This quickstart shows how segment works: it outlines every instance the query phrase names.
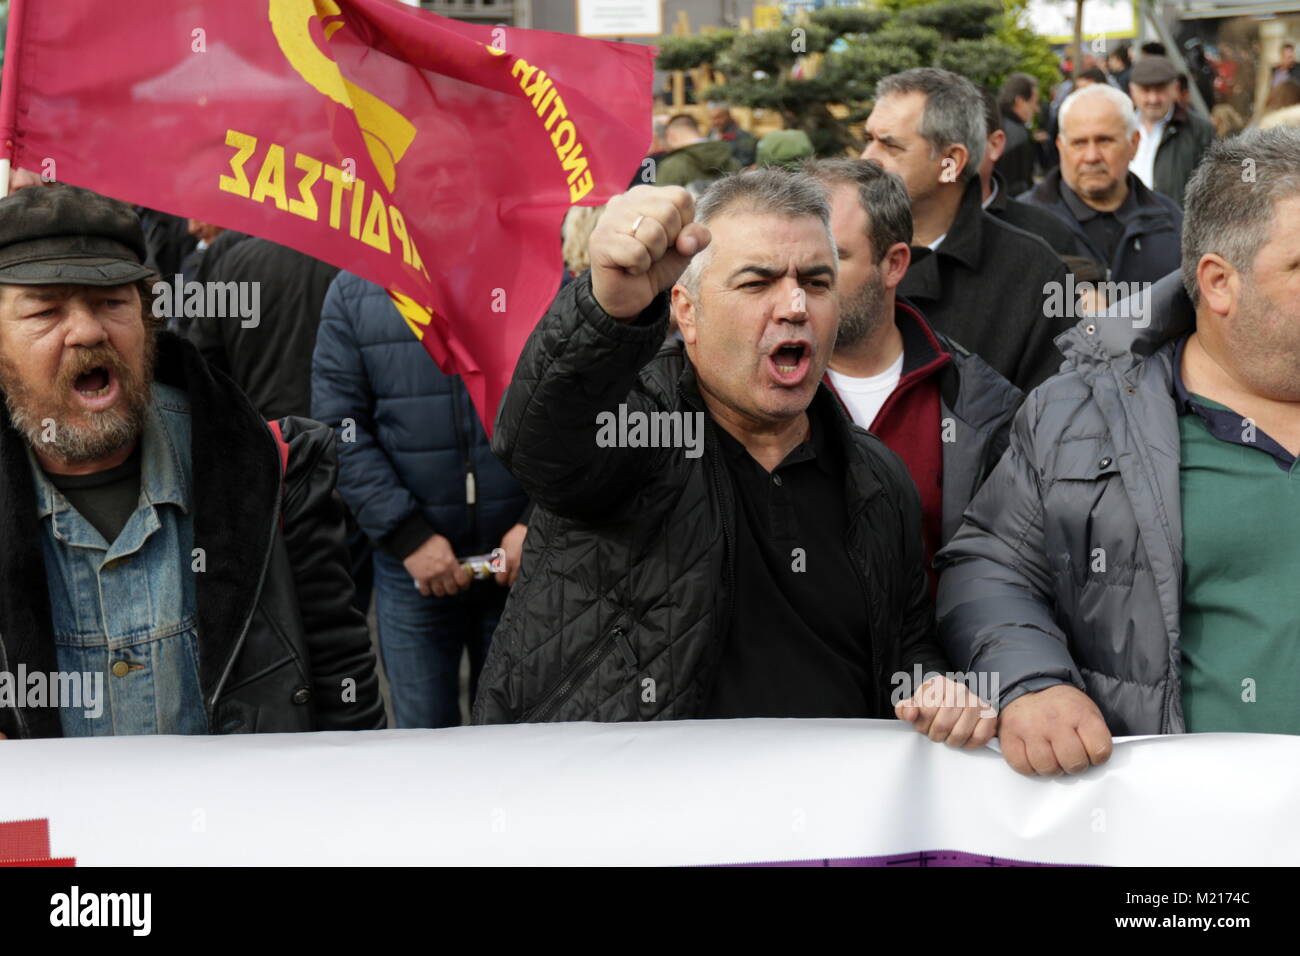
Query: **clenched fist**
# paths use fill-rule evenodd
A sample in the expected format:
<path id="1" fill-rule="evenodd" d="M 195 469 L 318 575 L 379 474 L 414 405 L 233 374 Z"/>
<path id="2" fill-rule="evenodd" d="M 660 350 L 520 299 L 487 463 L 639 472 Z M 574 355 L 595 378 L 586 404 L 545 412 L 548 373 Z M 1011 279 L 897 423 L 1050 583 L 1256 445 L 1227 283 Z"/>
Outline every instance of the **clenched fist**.
<path id="1" fill-rule="evenodd" d="M 684 188 L 641 185 L 610 200 L 589 240 L 592 288 L 596 301 L 607 314 L 620 319 L 634 318 L 650 304 L 659 293 L 671 288 L 685 269 L 691 257 L 705 248 L 711 239 L 707 228 L 694 221 L 694 200 Z"/>
<path id="2" fill-rule="evenodd" d="M 1112 739 L 1100 710 L 1088 696 L 1071 685 L 1062 684 L 1024 695 L 1005 707 L 999 717 L 998 736 L 1004 759 L 1015 770 L 1026 775 L 1043 775 L 1076 774 L 1105 762 L 1112 752 Z"/>

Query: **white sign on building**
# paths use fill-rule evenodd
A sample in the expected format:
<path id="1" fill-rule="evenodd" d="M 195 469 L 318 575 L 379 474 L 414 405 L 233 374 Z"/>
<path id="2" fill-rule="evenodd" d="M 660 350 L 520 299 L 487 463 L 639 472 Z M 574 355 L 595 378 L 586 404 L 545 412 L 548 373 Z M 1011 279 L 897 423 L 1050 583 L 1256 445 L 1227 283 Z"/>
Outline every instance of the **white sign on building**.
<path id="1" fill-rule="evenodd" d="M 577 33 L 584 36 L 603 37 L 657 36 L 663 34 L 662 0 L 577 0 Z"/>

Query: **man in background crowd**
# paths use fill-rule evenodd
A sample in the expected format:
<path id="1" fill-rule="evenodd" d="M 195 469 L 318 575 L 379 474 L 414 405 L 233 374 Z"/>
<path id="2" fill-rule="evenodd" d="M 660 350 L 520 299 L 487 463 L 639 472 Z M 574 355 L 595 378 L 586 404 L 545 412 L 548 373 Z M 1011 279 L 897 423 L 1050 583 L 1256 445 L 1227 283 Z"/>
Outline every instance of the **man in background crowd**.
<path id="1" fill-rule="evenodd" d="M 1179 267 L 1183 213 L 1172 199 L 1151 191 L 1128 169 L 1139 140 L 1137 115 L 1129 98 L 1119 91 L 1101 83 L 1081 90 L 1067 98 L 1061 109 L 1061 133 L 1057 141 L 1062 164 L 1046 176 L 1027 196 L 1030 202 L 1055 215 L 1070 228 L 1088 257 L 1105 266 L 1109 280 L 1125 282 L 1154 282 Z"/>
<path id="2" fill-rule="evenodd" d="M 756 161 L 756 141 L 754 136 L 742 128 L 735 120 L 728 105 L 724 103 L 713 102 L 708 104 L 710 127 L 709 139 L 726 142 L 729 146 L 738 168 L 742 169 L 752 166 Z"/>
<path id="3" fill-rule="evenodd" d="M 943 69 L 920 68 L 887 77 L 878 84 L 875 107 L 866 124 L 867 144 L 861 158 L 873 159 L 903 179 L 912 202 L 913 259 L 898 292 L 916 304 L 935 327 L 977 354 L 1017 387 L 1027 391 L 1057 370 L 1061 357 L 1052 341 L 1070 322 L 1044 316 L 1045 291 L 1054 283 L 1065 284 L 1065 269 L 1048 244 L 983 212 L 979 175 L 987 137 L 983 105 L 978 89 L 966 79 Z"/>
<path id="4" fill-rule="evenodd" d="M 1178 72 L 1169 60 L 1160 55 L 1144 55 L 1134 67 L 1131 75 L 1129 92 L 1140 113 L 1140 140 L 1130 168 L 1147 188 L 1166 195 L 1182 207 L 1185 186 L 1197 164 L 1214 139 L 1213 127 L 1208 120 L 1177 102 Z"/>
<path id="5" fill-rule="evenodd" d="M 980 358 L 932 329 L 918 310 L 895 295 L 910 262 L 912 226 L 909 196 L 901 180 L 871 160 L 836 159 L 811 162 L 803 170 L 823 184 L 831 204 L 831 224 L 839 259 L 840 323 L 826 378 L 854 422 L 882 439 L 903 461 L 920 495 L 927 572 L 935 553 L 959 528 L 964 510 L 1005 449 L 1010 421 L 1023 396 Z"/>

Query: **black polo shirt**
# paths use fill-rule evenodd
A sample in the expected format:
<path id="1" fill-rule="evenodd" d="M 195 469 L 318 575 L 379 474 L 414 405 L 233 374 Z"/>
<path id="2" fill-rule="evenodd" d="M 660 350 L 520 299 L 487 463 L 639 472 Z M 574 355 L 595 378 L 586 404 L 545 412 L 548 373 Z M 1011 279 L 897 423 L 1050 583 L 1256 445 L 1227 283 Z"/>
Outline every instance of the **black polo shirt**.
<path id="1" fill-rule="evenodd" d="M 738 441 L 719 428 L 724 460 L 735 487 L 735 573 L 733 611 L 712 694 L 702 717 L 875 717 L 880 709 L 873 671 L 866 594 L 847 548 L 846 458 L 837 438 L 841 426 L 831 416 L 843 415 L 828 390 L 820 389 L 809 411 L 811 438 L 799 445 L 769 474 Z"/>
<path id="2" fill-rule="evenodd" d="M 1114 262 L 1128 222 L 1137 211 L 1136 190 L 1134 186 L 1135 177 L 1130 171 L 1126 178 L 1128 190 L 1125 199 L 1116 210 L 1107 212 L 1097 210 L 1085 203 L 1061 177 L 1059 190 L 1062 198 L 1072 214 L 1080 224 L 1095 250 L 1104 256 L 1104 261 L 1099 264 L 1109 269 Z"/>

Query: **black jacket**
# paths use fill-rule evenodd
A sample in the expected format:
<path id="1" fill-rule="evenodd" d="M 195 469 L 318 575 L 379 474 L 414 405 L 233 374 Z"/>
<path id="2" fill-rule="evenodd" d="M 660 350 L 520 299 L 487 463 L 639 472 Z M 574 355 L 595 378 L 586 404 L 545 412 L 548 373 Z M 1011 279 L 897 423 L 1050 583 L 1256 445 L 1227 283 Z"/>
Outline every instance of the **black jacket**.
<path id="1" fill-rule="evenodd" d="M 1003 176 L 1009 184 L 1013 195 L 1024 191 L 1032 186 L 1036 154 L 1036 147 L 1030 131 L 1022 121 L 1009 110 L 1003 110 L 1001 118 L 1001 126 L 1006 138 L 1006 142 L 1003 154 L 995 163 L 995 170 Z"/>
<path id="2" fill-rule="evenodd" d="M 1154 177 L 1155 191 L 1169 197 L 1181 208 L 1183 204 L 1186 185 L 1193 171 L 1215 139 L 1214 128 L 1210 122 L 1194 111 L 1189 110 L 1179 104 L 1174 104 L 1172 115 L 1163 129 L 1154 164 Z"/>
<path id="3" fill-rule="evenodd" d="M 990 216 L 981 209 L 982 191 L 978 177 L 973 177 L 967 184 L 956 218 L 937 252 L 914 246 L 912 263 L 897 292 L 915 303 L 935 329 L 962 343 L 1025 393 L 1057 371 L 1063 359 L 1052 340 L 1071 325 L 1070 318 L 1045 318 L 1044 302 L 1049 282 L 1065 283 L 1066 268 L 1054 251 L 1041 239 Z"/>
<path id="4" fill-rule="evenodd" d="M 258 283 L 260 313 L 256 326 L 244 327 L 239 317 L 200 316 L 192 320 L 187 333 L 208 362 L 231 376 L 267 419 L 290 415 L 309 416 L 311 401 L 310 379 L 312 355 L 324 298 L 339 268 L 263 238 L 231 238 L 232 246 L 203 267 L 204 279 L 214 282 Z"/>
<path id="5" fill-rule="evenodd" d="M 592 296 L 589 272 L 563 289 L 526 344 L 498 417 L 492 445 L 535 503 L 520 576 L 512 590 L 482 673 L 474 711 L 474 723 L 696 718 L 708 700 L 731 618 L 735 557 L 735 494 L 715 426 L 706 414 L 703 454 L 690 459 L 683 448 L 598 448 L 597 415 L 626 403 L 630 411 L 703 413 L 693 369 L 678 343 L 662 347 L 668 321 L 668 295 L 662 295 L 633 322 L 616 321 L 602 310 Z M 838 413 L 836 434 L 849 460 L 845 481 L 850 526 L 844 531 L 867 601 L 881 702 L 890 700 L 890 675 L 920 664 L 924 670 L 947 668 L 933 641 L 930 600 L 924 566 L 918 496 L 901 462 L 879 442 Z"/>
<path id="6" fill-rule="evenodd" d="M 1029 203 L 1013 197 L 1005 182 L 995 169 L 993 176 L 997 189 L 985 211 L 996 218 L 1014 227 L 1042 238 L 1060 256 L 1073 256 L 1093 258 L 1094 254 L 1086 244 L 1080 241 L 1074 230 L 1047 211 Z"/>
<path id="7" fill-rule="evenodd" d="M 1060 222 L 1068 227 L 1086 250 L 1084 254 L 1108 270 L 1107 279 L 1114 282 L 1155 282 L 1181 267 L 1182 211 L 1172 199 L 1150 190 L 1131 171 L 1127 177 L 1128 187 L 1134 196 L 1136 207 L 1126 223 L 1123 236 L 1111 260 L 1107 263 L 1101 251 L 1093 246 L 1078 219 L 1063 196 L 1062 189 L 1069 189 L 1058 167 L 1049 173 L 1025 198 L 1036 207 L 1055 215 Z"/>
<path id="8" fill-rule="evenodd" d="M 290 452 L 282 483 L 279 448 L 261 415 L 225 376 L 208 368 L 191 345 L 170 333 L 160 333 L 155 379 L 185 390 L 191 400 L 194 542 L 206 554 L 206 566 L 196 581 L 200 677 L 211 733 L 279 732 L 383 728 L 386 722 L 365 621 L 350 605 L 353 590 L 345 551 L 342 506 L 335 492 L 334 437 L 328 428 L 310 420 L 287 418 L 281 424 Z M 0 670 L 56 671 L 57 665 L 34 485 L 24 439 L 0 411 L 0 579 Z M 59 737 L 62 731 L 57 708 L 0 708 L 0 732 L 10 737 Z M 190 555 L 177 556 L 190 569 Z"/>

